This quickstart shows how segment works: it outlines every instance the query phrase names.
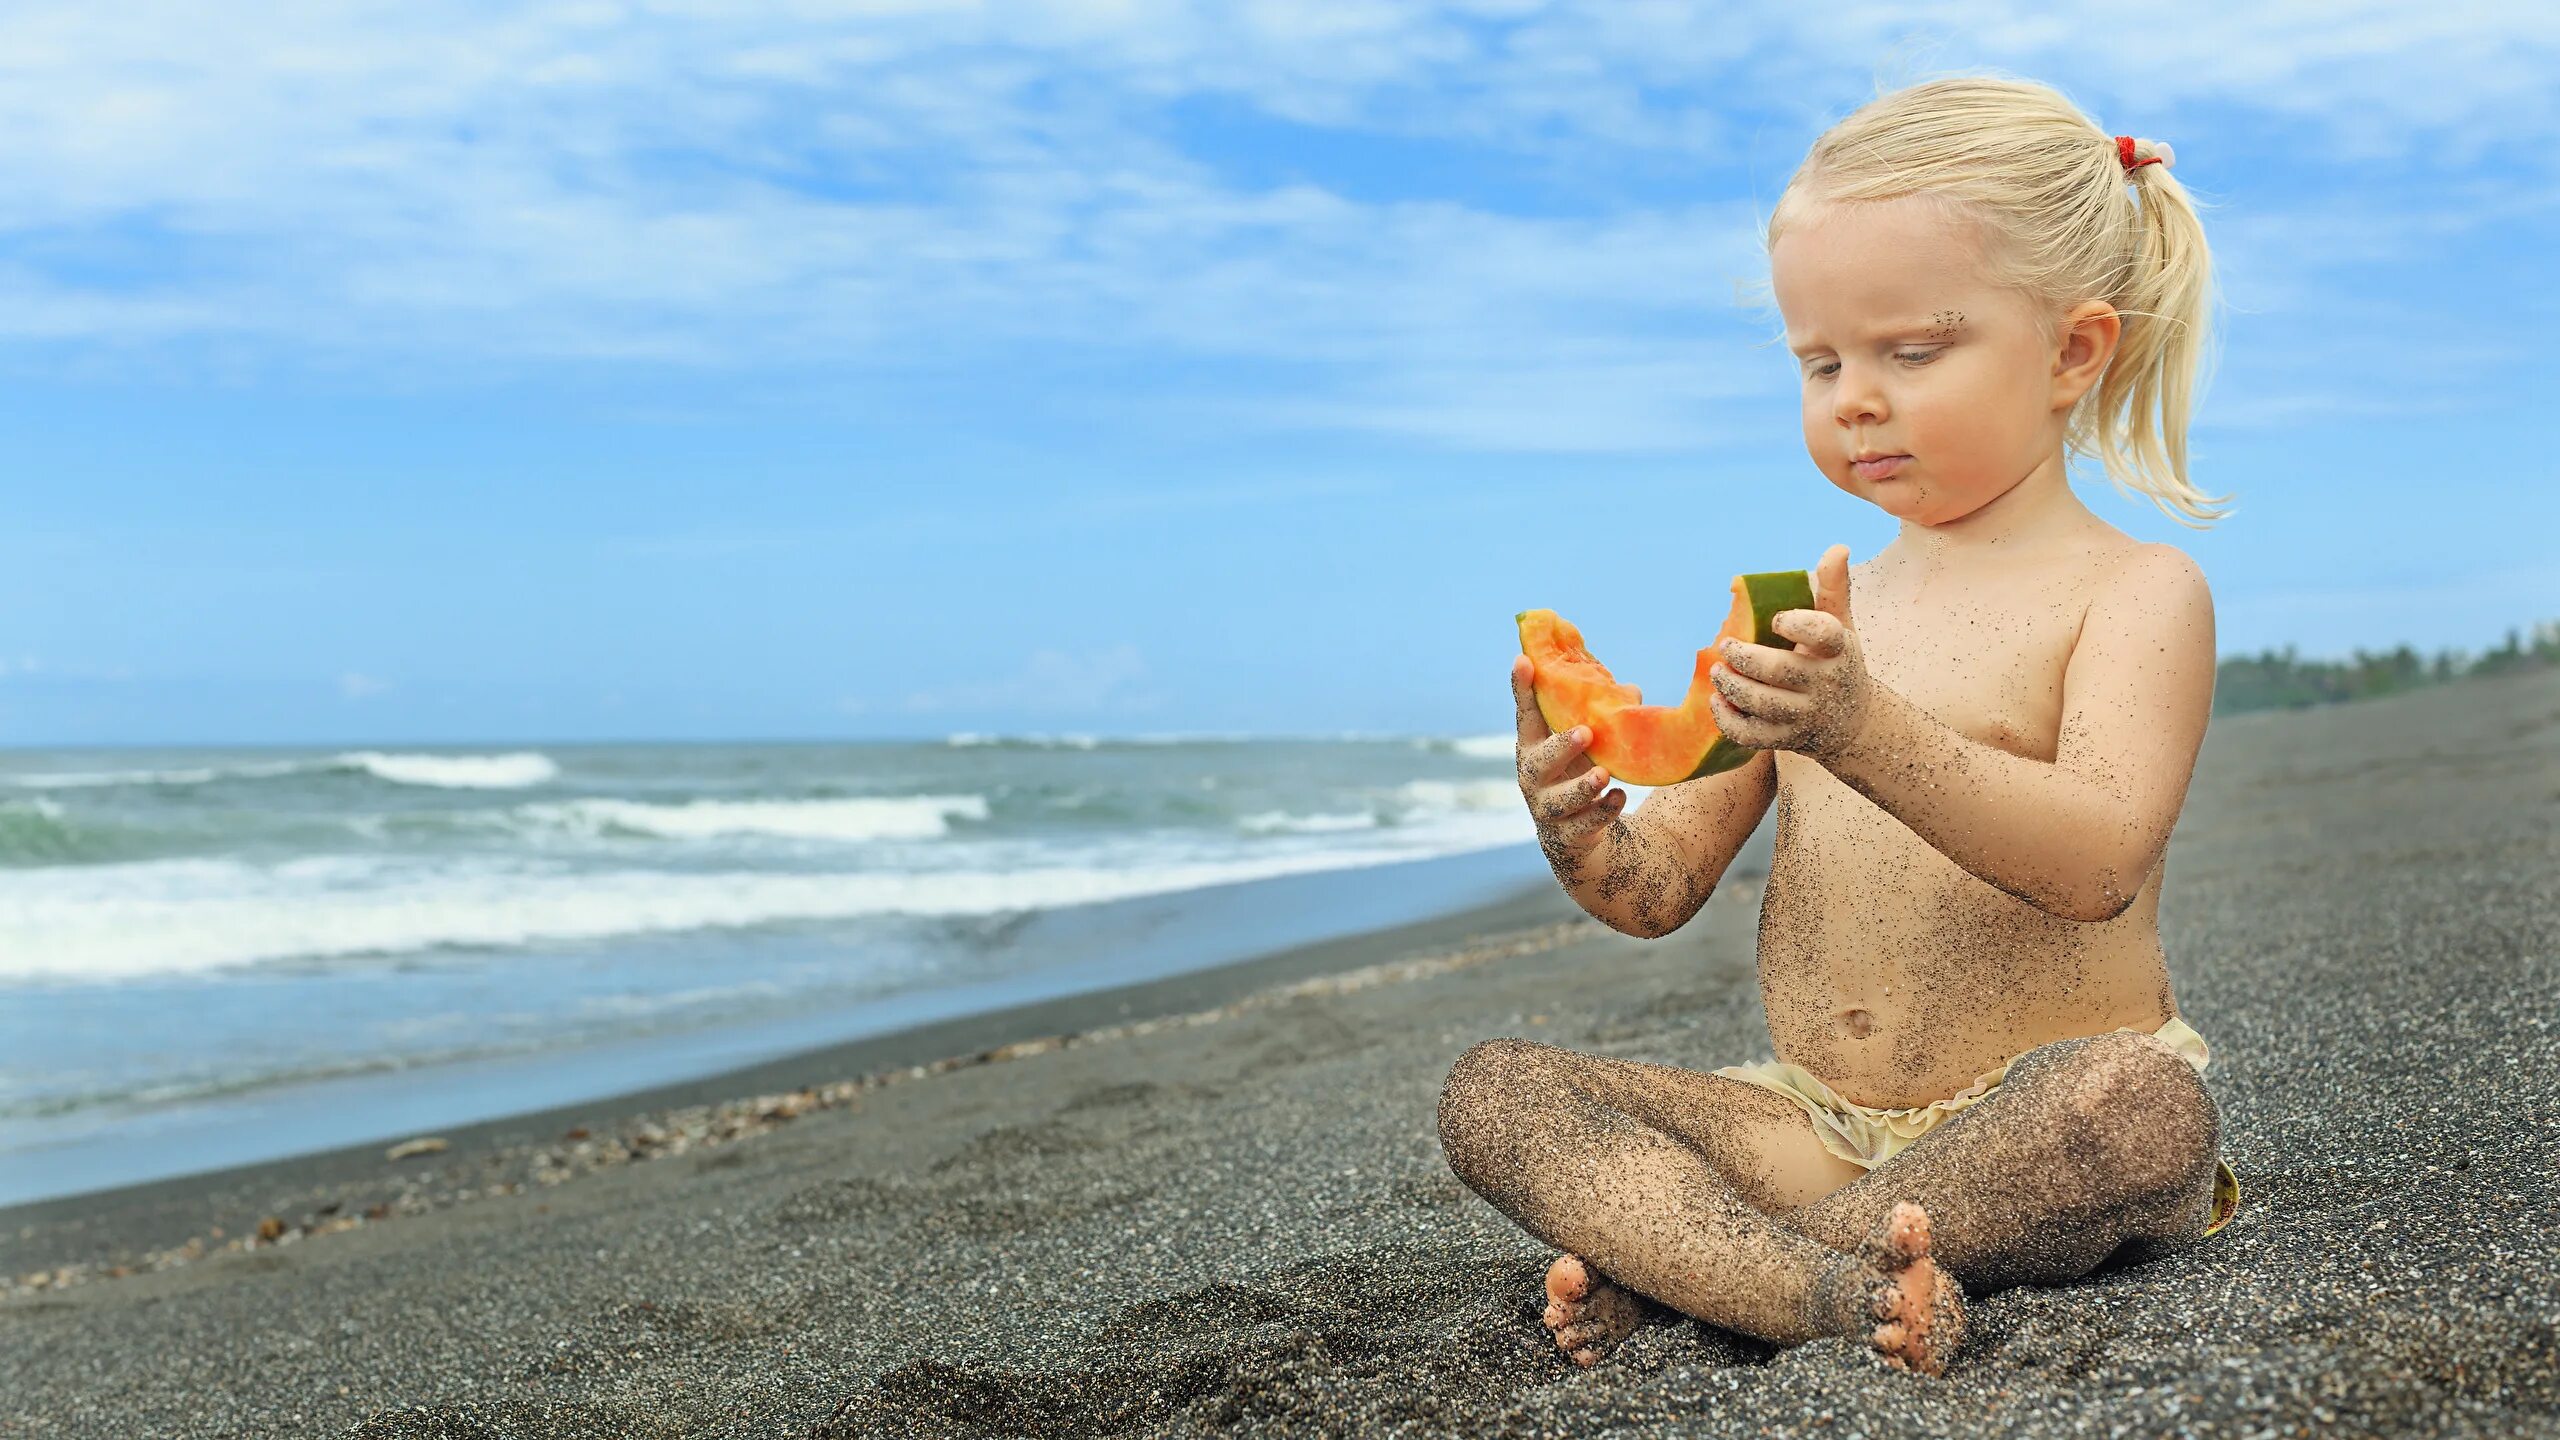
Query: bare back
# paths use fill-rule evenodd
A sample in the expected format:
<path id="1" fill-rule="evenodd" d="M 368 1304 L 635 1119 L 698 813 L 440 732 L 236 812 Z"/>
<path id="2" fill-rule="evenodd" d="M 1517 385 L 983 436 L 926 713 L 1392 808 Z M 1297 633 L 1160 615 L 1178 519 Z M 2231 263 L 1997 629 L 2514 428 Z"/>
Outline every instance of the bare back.
<path id="1" fill-rule="evenodd" d="M 2096 923 L 2058 918 L 1971 875 L 1809 757 L 1778 752 L 1775 851 L 1759 928 L 1759 967 L 1776 1056 L 1814 1071 L 1849 1100 L 1873 1106 L 1919 1105 L 1948 1097 L 2008 1058 L 2056 1040 L 2129 1026 L 2152 1030 L 2176 1012 L 2156 923 L 2161 867 L 2155 866 L 2123 913 Z M 2064 714 L 2064 673 L 2101 580 L 2137 543 L 2098 524 L 2080 545 L 2043 547 L 2000 564 L 1932 575 L 1889 550 L 1855 570 L 1856 617 L 1876 679 L 1961 736 L 2034 760 L 2054 758 Z"/>

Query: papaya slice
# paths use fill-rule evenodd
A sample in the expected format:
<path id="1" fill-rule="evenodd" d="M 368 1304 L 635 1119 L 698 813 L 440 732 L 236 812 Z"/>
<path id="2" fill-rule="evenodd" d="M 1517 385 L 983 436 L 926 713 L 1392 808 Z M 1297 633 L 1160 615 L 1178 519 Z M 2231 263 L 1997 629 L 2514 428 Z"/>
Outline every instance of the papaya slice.
<path id="1" fill-rule="evenodd" d="M 1639 687 L 1617 682 L 1607 668 L 1589 653 L 1577 628 L 1550 609 L 1528 610 L 1516 615 L 1522 649 L 1534 663 L 1534 696 L 1550 730 L 1559 733 L 1578 725 L 1589 725 L 1593 737 L 1585 753 L 1616 780 L 1639 786 L 1656 787 L 1739 768 L 1757 752 L 1722 737 L 1709 706 L 1710 673 L 1723 641 L 1737 637 L 1756 644 L 1792 648 L 1771 626 L 1775 616 L 1784 610 L 1813 608 L 1813 595 L 1806 570 L 1741 574 L 1732 579 L 1732 606 L 1712 645 L 1698 651 L 1688 693 L 1677 706 L 1643 705 Z"/>

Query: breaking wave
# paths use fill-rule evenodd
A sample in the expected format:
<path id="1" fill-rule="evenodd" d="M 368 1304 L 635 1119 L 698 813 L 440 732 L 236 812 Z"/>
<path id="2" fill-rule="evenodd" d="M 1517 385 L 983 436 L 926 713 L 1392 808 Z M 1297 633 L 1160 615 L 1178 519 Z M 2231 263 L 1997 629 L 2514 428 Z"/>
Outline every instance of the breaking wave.
<path id="1" fill-rule="evenodd" d="M 310 860 L 269 867 L 228 860 L 170 860 L 39 872 L 0 873 L 0 980 L 104 981 L 295 960 L 391 955 L 450 948 L 482 949 L 879 916 L 968 916 L 1075 906 L 1288 875 L 1421 859 L 1413 848 L 1311 849 L 1234 858 L 1106 867 L 1077 863 L 985 870 L 803 874 L 732 870 L 715 872 L 530 870 L 504 862 L 391 868 L 356 860 Z M 1436 852 L 1510 843 L 1522 837 L 1506 825 Z"/>
<path id="2" fill-rule="evenodd" d="M 787 800 L 700 800 L 675 804 L 596 798 L 521 807 L 511 814 L 521 821 L 591 836 L 620 834 L 683 840 L 760 836 L 802 840 L 851 842 L 937 838 L 949 832 L 953 820 L 985 821 L 990 813 L 985 797 L 973 794 L 862 798 Z"/>
<path id="3" fill-rule="evenodd" d="M 556 778 L 560 767 L 548 756 L 535 751 L 488 755 L 446 755 L 389 753 L 366 751 L 341 754 L 328 762 L 328 768 L 360 771 L 390 783 L 441 788 L 476 789 L 524 789 Z"/>
<path id="4" fill-rule="evenodd" d="M 560 772 L 555 760 L 536 751 L 486 755 L 452 755 L 359 751 L 324 758 L 161 769 L 105 771 L 43 772 L 0 776 L 0 784 L 27 789 L 181 786 L 337 772 L 363 774 L 388 783 L 441 788 L 478 789 L 524 788 L 548 782 Z"/>

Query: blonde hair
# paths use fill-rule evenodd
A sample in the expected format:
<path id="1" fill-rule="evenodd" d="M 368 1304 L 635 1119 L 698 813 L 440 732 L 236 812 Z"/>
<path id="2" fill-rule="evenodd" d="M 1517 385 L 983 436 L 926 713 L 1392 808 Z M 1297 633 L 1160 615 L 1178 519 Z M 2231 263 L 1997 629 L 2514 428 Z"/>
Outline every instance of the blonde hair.
<path id="1" fill-rule="evenodd" d="M 2084 300 L 2105 300 L 2124 317 L 2118 346 L 2102 379 L 2075 405 L 2066 430 L 2067 450 L 2097 457 L 2117 488 L 2149 499 L 2177 522 L 2197 529 L 2229 512 L 2224 497 L 2207 496 L 2188 478 L 2186 433 L 2208 328 L 2212 271 L 2197 204 L 2166 163 L 2124 169 L 2115 140 L 2049 85 L 2019 80 L 1970 77 L 1934 80 L 1880 95 L 1822 133 L 1789 181 L 1768 219 L 1764 244 L 1771 253 L 1787 228 L 1824 205 L 1925 196 L 1942 203 L 1950 219 L 1979 227 L 1991 283 L 2027 298 L 2049 343 L 2058 343 L 2063 312 Z M 2154 154 L 2152 141 L 2136 140 L 2135 159 Z"/>

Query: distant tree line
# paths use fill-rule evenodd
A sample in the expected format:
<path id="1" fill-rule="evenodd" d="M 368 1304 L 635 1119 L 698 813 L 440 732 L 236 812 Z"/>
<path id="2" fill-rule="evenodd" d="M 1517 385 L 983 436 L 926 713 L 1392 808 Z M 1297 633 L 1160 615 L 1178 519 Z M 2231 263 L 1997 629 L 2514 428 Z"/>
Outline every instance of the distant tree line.
<path id="1" fill-rule="evenodd" d="M 2292 646 L 2251 656 L 2228 656 L 2218 663 L 2214 713 L 2221 714 L 2308 706 L 2392 694 L 2466 678 L 2532 670 L 2560 664 L 2560 621 L 2542 621 L 2526 632 L 2509 628 L 2502 645 L 2475 656 L 2460 650 L 2440 650 L 2424 658 L 2406 644 L 2384 652 L 2355 651 L 2349 660 L 2302 660 Z"/>

